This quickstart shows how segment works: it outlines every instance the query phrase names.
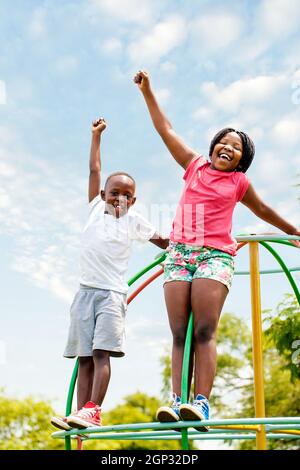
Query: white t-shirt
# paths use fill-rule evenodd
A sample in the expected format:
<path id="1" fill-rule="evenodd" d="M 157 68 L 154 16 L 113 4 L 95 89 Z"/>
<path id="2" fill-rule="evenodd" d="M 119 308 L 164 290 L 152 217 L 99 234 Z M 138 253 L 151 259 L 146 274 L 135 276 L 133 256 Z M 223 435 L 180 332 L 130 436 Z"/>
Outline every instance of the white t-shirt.
<path id="1" fill-rule="evenodd" d="M 119 292 L 126 293 L 129 288 L 125 279 L 125 275 L 128 265 L 132 242 L 136 240 L 143 242 L 148 241 L 154 234 L 156 230 L 148 221 L 132 209 L 129 209 L 128 213 L 120 218 L 104 213 L 105 207 L 105 203 L 98 194 L 89 204 L 90 212 L 86 226 L 84 228 L 81 240 L 80 273 L 80 284 L 97 288 L 113 290 Z"/>

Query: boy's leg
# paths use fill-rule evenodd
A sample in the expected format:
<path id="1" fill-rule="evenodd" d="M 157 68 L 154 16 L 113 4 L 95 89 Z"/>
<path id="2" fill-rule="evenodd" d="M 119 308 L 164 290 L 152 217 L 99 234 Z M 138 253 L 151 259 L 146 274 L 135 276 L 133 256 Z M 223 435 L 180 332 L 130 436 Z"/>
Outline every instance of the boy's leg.
<path id="1" fill-rule="evenodd" d="M 189 315 L 191 309 L 190 302 L 191 283 L 186 281 L 171 281 L 164 284 L 164 292 L 170 327 L 173 336 L 172 355 L 172 385 L 173 391 L 177 396 L 181 396 L 181 387 L 182 365 L 186 333 Z"/>
<path id="2" fill-rule="evenodd" d="M 93 350 L 94 375 L 93 378 L 93 383 L 90 400 L 96 404 L 101 406 L 102 403 L 106 394 L 106 393 L 110 379 L 111 372 L 110 361 L 110 352 L 98 349 Z"/>
<path id="3" fill-rule="evenodd" d="M 195 396 L 200 394 L 209 399 L 216 371 L 216 363 L 217 359 L 216 350 L 216 332 L 222 308 L 228 293 L 227 287 L 220 282 L 212 279 L 194 279 L 192 283 L 192 291 L 191 295 L 192 309 L 194 317 L 194 337 L 195 359 L 195 375 L 194 379 L 195 385 Z"/>
<path id="4" fill-rule="evenodd" d="M 77 409 L 80 410 L 91 398 L 93 382 L 94 370 L 94 366 L 93 357 L 89 356 L 87 357 L 79 357 L 79 364 L 77 384 Z"/>
<path id="5" fill-rule="evenodd" d="M 100 350 L 93 350 L 93 357 L 85 358 L 81 358 L 81 373 L 79 376 L 79 382 L 78 405 L 78 412 L 68 417 L 67 422 L 71 427 L 78 428 L 85 428 L 91 426 L 101 426 L 101 409 L 99 405 L 101 405 L 107 390 L 110 377 L 110 355 L 108 351 Z M 84 380 L 88 381 L 85 384 Z"/>

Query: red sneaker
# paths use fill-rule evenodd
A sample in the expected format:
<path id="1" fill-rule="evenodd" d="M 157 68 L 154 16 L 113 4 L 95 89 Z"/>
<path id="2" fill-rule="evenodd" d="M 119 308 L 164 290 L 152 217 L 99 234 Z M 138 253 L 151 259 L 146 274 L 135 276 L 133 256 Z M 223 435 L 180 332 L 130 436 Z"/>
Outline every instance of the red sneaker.
<path id="1" fill-rule="evenodd" d="M 81 429 L 93 426 L 101 426 L 101 407 L 90 401 L 89 401 L 77 412 L 67 417 L 67 424 L 73 428 L 77 428 Z"/>

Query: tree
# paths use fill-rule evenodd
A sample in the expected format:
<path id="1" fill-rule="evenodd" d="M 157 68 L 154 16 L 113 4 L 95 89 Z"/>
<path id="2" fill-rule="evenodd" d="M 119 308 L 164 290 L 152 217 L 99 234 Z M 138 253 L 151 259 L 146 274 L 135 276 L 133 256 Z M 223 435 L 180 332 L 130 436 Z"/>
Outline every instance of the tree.
<path id="1" fill-rule="evenodd" d="M 266 312 L 264 316 L 264 322 L 265 326 L 264 335 L 264 363 L 265 395 L 266 415 L 272 417 L 285 417 L 300 416 L 300 371 L 299 363 L 293 360 L 297 351 L 293 350 L 292 346 L 296 341 L 300 340 L 300 317 L 299 305 L 296 299 L 293 295 L 287 294 L 274 313 Z M 242 408 L 241 412 L 246 416 L 254 416 L 254 400 L 253 383 L 243 390 L 243 396 L 241 400 Z M 299 449 L 300 438 L 296 440 L 276 440 L 268 441 L 268 449 Z M 255 443 L 250 441 L 240 443 L 239 448 L 244 449 L 251 449 L 255 447 Z"/>
<path id="2" fill-rule="evenodd" d="M 300 338 L 300 317 L 298 304 L 293 296 L 288 295 L 279 305 L 274 313 L 265 312 L 263 345 L 264 351 L 265 395 L 267 416 L 300 416 L 300 377 L 297 350 L 293 346 Z M 254 417 L 254 402 L 251 337 L 250 329 L 242 319 L 229 313 L 224 313 L 221 319 L 218 334 L 218 367 L 211 402 L 215 417 Z M 64 448 L 64 439 L 52 439 L 51 434 L 54 430 L 50 423 L 51 416 L 56 414 L 49 402 L 28 397 L 24 399 L 15 399 L 5 395 L 4 391 L 0 389 L 0 450 L 47 450 Z M 140 392 L 137 392 L 124 398 L 124 402 L 103 415 L 105 425 L 155 421 L 155 413 L 161 402 L 158 397 L 152 397 Z M 92 440 L 84 444 L 85 449 L 152 449 L 156 450 L 181 449 L 180 440 L 140 441 Z M 166 354 L 162 359 L 163 403 L 170 388 L 170 355 Z M 277 440 L 267 442 L 270 449 L 299 449 L 299 440 Z M 244 441 L 234 444 L 241 449 L 251 449 L 255 447 L 255 441 Z"/>
<path id="3" fill-rule="evenodd" d="M 274 345 L 284 362 L 283 367 L 288 369 L 290 371 L 292 382 L 300 378 L 300 369 L 299 365 L 300 359 L 300 308 L 296 298 L 292 294 L 287 294 L 282 302 L 278 306 L 276 312 L 277 312 L 276 316 L 269 315 L 265 318 L 265 322 L 269 325 L 265 331 L 266 336 L 270 341 L 270 345 Z"/>
<path id="4" fill-rule="evenodd" d="M 38 401 L 30 397 L 22 399 L 14 399 L 5 395 L 3 390 L 0 391 L 0 450 L 29 450 L 64 449 L 64 441 L 51 438 L 51 433 L 53 429 L 50 423 L 51 416 L 55 413 L 49 402 Z"/>
<path id="5" fill-rule="evenodd" d="M 300 347 L 300 315 L 298 302 L 293 295 L 287 295 L 273 314 L 269 311 L 264 312 L 264 326 L 263 339 L 266 416 L 272 417 L 291 416 L 300 416 L 300 364 L 298 351 L 292 345 L 299 341 L 298 348 Z M 251 330 L 241 318 L 226 312 L 221 318 L 218 330 L 218 354 L 217 373 L 210 402 L 212 407 L 214 417 L 223 418 L 229 418 L 254 417 L 254 397 Z M 290 449 L 299 448 L 299 440 L 276 440 L 268 442 L 268 448 L 273 449 Z M 163 382 L 163 394 L 170 388 L 170 362 L 168 354 L 168 358 L 164 356 L 161 360 L 161 365 L 166 368 L 162 371 Z M 235 444 L 237 448 L 246 449 L 255 449 L 255 441 L 243 441 Z"/>

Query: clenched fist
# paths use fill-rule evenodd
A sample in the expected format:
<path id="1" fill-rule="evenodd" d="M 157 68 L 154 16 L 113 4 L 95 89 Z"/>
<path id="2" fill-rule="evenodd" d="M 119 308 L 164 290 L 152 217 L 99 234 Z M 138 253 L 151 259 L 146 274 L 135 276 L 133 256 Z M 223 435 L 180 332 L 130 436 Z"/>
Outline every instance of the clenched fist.
<path id="1" fill-rule="evenodd" d="M 137 72 L 133 79 L 136 84 L 137 84 L 139 88 L 142 92 L 146 91 L 150 89 L 150 78 L 147 72 L 139 70 L 141 71 Z"/>
<path id="2" fill-rule="evenodd" d="M 104 118 L 100 118 L 94 121 L 93 120 L 92 126 L 92 130 L 93 134 L 100 134 L 104 131 L 107 126 L 107 124 Z"/>

